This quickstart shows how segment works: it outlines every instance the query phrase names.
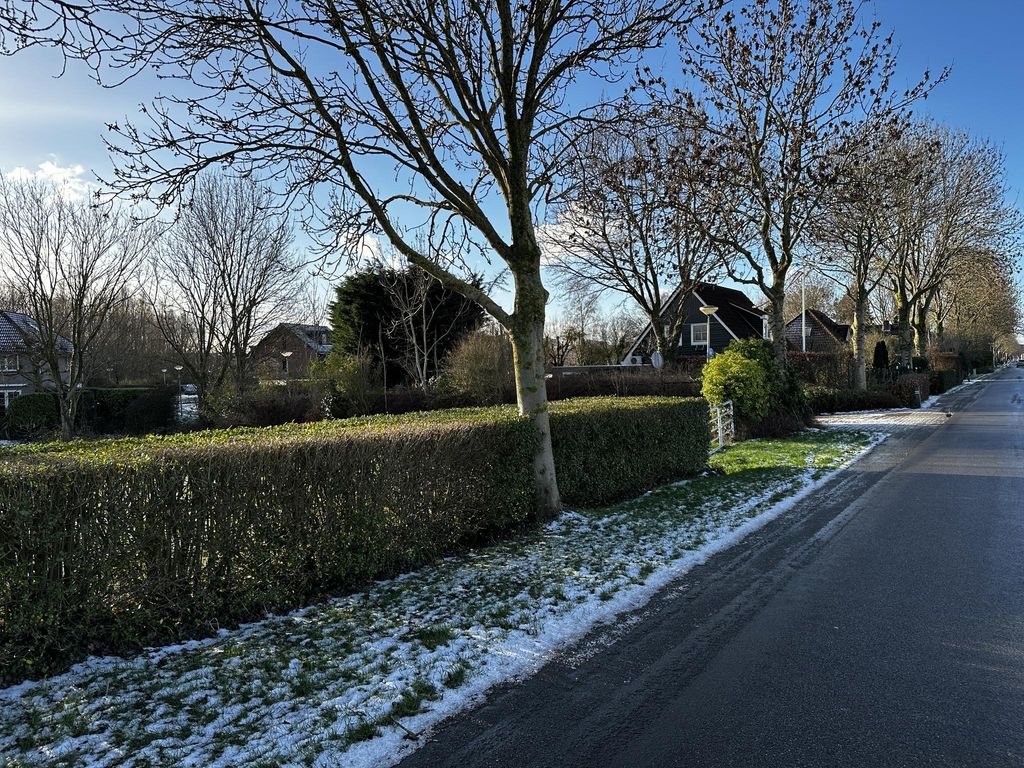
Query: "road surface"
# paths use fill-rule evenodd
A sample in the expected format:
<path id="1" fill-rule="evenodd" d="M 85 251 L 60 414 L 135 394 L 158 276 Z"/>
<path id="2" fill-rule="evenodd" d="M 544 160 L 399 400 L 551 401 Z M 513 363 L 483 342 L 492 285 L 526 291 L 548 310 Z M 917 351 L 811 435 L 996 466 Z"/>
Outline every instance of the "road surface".
<path id="1" fill-rule="evenodd" d="M 401 762 L 402 768 L 473 767 L 818 766 L 978 766 L 1024 766 L 1024 369 L 1008 369 L 941 402 L 953 415 L 937 426 L 901 427 L 877 450 L 785 515 L 672 585 L 640 612 L 596 632 L 526 681 L 495 688 L 480 707 L 442 725 L 424 747 Z"/>

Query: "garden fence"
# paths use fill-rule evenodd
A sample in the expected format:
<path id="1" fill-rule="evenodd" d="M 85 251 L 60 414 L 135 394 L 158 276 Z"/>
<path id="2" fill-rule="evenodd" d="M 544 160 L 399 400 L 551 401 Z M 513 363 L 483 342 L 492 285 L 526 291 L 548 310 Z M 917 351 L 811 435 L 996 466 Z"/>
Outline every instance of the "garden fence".
<path id="1" fill-rule="evenodd" d="M 714 453 L 735 441 L 735 434 L 734 411 L 732 401 L 728 400 L 719 405 L 709 407 L 709 427 L 711 439 L 709 452 Z"/>

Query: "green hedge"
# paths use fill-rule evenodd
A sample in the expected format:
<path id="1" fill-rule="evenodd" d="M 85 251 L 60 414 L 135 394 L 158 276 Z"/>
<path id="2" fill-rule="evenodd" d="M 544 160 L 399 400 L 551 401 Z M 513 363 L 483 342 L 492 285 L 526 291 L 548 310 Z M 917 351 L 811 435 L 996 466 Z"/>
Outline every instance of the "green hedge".
<path id="1" fill-rule="evenodd" d="M 929 373 L 929 388 L 932 394 L 941 394 L 956 386 L 961 383 L 963 379 L 958 370 L 953 370 L 947 369 L 937 370 L 933 368 Z"/>
<path id="2" fill-rule="evenodd" d="M 54 431 L 59 427 L 60 419 L 57 397 L 50 392 L 38 392 L 20 396 L 11 401 L 6 417 L 6 429 L 13 438 L 30 438 Z"/>
<path id="3" fill-rule="evenodd" d="M 893 392 L 906 407 L 915 408 L 919 407 L 930 395 L 929 373 L 907 373 L 899 376 L 893 387 Z"/>
<path id="4" fill-rule="evenodd" d="M 207 633 L 222 625 L 289 608 L 404 570 L 523 525 L 530 517 L 533 495 L 531 472 L 534 436 L 531 424 L 506 407 L 356 419 L 261 429 L 217 430 L 165 437 L 28 445 L 0 450 L 0 683 L 49 673 L 91 653 L 130 652 L 144 646 Z M 566 503 L 603 503 L 700 470 L 706 462 L 708 439 L 704 401 L 666 398 L 597 399 L 560 402 L 552 407 L 552 433 Z"/>
<path id="5" fill-rule="evenodd" d="M 706 466 L 709 447 L 708 410 L 706 401 L 698 398 L 638 397 L 622 398 L 607 397 L 564 400 L 551 405 L 553 446 L 560 490 L 564 501 L 569 504 L 596 505 L 608 503 L 642 493 L 659 484 L 695 474 Z"/>
<path id="6" fill-rule="evenodd" d="M 873 390 L 839 389 L 824 387 L 808 387 L 806 393 L 815 414 L 897 408 L 901 408 L 903 404 L 895 394 L 886 390 Z"/>

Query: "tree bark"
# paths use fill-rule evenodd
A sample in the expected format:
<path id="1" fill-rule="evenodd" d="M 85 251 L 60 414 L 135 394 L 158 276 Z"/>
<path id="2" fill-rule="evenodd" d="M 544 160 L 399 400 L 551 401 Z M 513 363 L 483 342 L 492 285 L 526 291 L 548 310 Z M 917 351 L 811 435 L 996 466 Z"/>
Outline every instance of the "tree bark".
<path id="1" fill-rule="evenodd" d="M 769 300 L 769 329 L 773 350 L 781 365 L 785 366 L 788 361 L 788 349 L 785 331 L 785 317 L 784 313 L 785 293 L 785 278 L 777 275 L 768 296 Z"/>
<path id="2" fill-rule="evenodd" d="M 541 522 L 554 519 L 560 510 L 561 505 L 552 446 L 544 363 L 544 318 L 547 293 L 542 284 L 538 258 L 536 269 L 513 273 L 516 284 L 516 307 L 511 319 L 510 333 L 513 349 L 517 402 L 520 414 L 532 420 L 537 438 L 537 444 L 533 465 L 535 488 L 535 518 Z"/>
<path id="3" fill-rule="evenodd" d="M 867 361 L 867 355 L 865 333 L 865 327 L 867 304 L 867 298 L 864 292 L 859 292 L 855 298 L 854 314 L 852 325 L 852 349 L 854 361 L 854 388 L 863 391 L 867 389 L 867 379 L 866 375 Z"/>
<path id="4" fill-rule="evenodd" d="M 928 317 L 930 309 L 931 300 L 924 300 L 919 302 L 915 308 L 913 324 L 914 340 L 914 354 L 921 357 L 927 356 L 928 348 Z"/>
<path id="5" fill-rule="evenodd" d="M 908 369 L 912 367 L 912 357 L 914 345 L 913 332 L 911 319 L 913 310 L 913 306 L 897 294 L 896 298 L 897 308 L 897 321 L 898 355 L 900 361 Z"/>

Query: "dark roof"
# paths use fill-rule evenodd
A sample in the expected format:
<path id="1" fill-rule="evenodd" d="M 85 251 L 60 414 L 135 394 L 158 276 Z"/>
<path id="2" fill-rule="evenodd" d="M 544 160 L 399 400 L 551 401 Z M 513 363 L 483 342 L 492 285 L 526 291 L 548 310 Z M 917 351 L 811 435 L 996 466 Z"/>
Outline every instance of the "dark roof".
<path id="1" fill-rule="evenodd" d="M 838 323 L 833 320 L 826 314 L 818 310 L 809 308 L 806 311 L 808 315 L 812 317 L 829 333 L 840 343 L 846 343 L 851 327 L 850 325 Z M 799 313 L 787 323 L 787 327 L 800 322 L 801 315 Z"/>
<path id="2" fill-rule="evenodd" d="M 738 338 L 762 337 L 764 332 L 763 319 L 767 313 L 756 307 L 746 294 L 741 291 L 705 282 L 697 283 L 692 293 L 704 305 L 717 307 L 716 318 Z M 662 312 L 663 316 L 672 311 L 678 311 L 687 297 L 681 295 L 681 285 L 674 289 L 665 302 Z M 651 325 L 649 321 L 636 340 L 627 350 L 626 357 L 631 357 L 651 332 Z"/>
<path id="3" fill-rule="evenodd" d="M 319 354 L 329 354 L 333 347 L 329 342 L 330 334 L 330 328 L 326 326 L 295 323 L 282 323 L 279 327 L 286 329 L 298 338 L 308 347 Z"/>
<path id="4" fill-rule="evenodd" d="M 763 319 L 767 314 L 754 306 L 749 297 L 741 291 L 709 283 L 699 283 L 693 292 L 704 304 L 718 307 L 717 318 L 738 337 L 761 336 L 763 331 Z"/>
<path id="5" fill-rule="evenodd" d="M 30 351 L 28 340 L 39 338 L 39 327 L 35 320 L 29 316 L 22 313 L 10 311 L 0 311 L 0 353 L 26 353 Z M 57 344 L 59 351 L 69 354 L 73 351 L 73 344 L 63 336 L 58 336 Z"/>

